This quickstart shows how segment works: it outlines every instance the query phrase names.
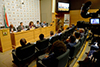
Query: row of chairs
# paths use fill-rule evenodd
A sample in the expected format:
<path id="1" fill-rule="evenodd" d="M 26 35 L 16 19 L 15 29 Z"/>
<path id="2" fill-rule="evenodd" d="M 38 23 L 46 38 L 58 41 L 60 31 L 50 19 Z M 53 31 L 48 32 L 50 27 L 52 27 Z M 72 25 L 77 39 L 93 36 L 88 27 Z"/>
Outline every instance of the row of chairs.
<path id="1" fill-rule="evenodd" d="M 70 50 L 68 48 L 67 51 L 65 53 L 57 57 L 56 60 L 57 60 L 55 65 L 52 65 L 52 67 L 65 67 L 67 63 L 67 66 L 69 66 L 69 62 L 73 61 L 71 60 L 75 58 L 79 50 L 80 50 L 84 43 L 88 34 L 88 30 L 87 32 L 80 40 L 77 44 L 73 46 Z M 40 60 L 39 59 L 41 58 L 38 58 L 37 63 L 37 67 L 42 67 L 40 66 L 45 67 L 45 65 L 39 62 Z"/>
<path id="2" fill-rule="evenodd" d="M 13 62 L 17 65 L 20 66 L 21 64 L 25 64 L 29 61 L 30 63 L 32 60 L 33 59 L 39 56 L 40 55 L 41 55 L 47 52 L 49 47 L 50 47 L 50 44 L 52 44 L 56 41 L 58 40 L 62 40 L 62 41 L 67 38 L 70 34 L 72 34 L 75 29 L 75 27 L 73 27 L 73 28 L 67 31 L 66 31 L 59 36 L 58 35 L 54 36 L 49 42 L 49 39 L 44 39 L 43 41 L 36 43 L 38 44 L 32 44 L 32 42 L 30 46 L 29 44 L 28 46 L 21 49 L 21 52 L 20 50 L 18 55 L 16 55 L 16 51 L 12 51 L 13 58 Z M 66 52 L 69 54 L 70 51 Z M 36 48 L 36 52 L 35 50 Z M 31 58 L 31 61 L 30 59 Z"/>

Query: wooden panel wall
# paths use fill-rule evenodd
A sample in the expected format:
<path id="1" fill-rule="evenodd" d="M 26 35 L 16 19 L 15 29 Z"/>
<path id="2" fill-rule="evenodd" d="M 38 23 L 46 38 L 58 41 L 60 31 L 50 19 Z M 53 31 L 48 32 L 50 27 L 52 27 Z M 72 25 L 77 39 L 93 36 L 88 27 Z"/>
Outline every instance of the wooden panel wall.
<path id="1" fill-rule="evenodd" d="M 80 14 L 80 10 L 70 10 L 70 16 L 71 24 L 75 24 L 76 26 L 78 20 L 79 21 L 84 21 L 89 22 L 89 19 L 91 18 L 82 18 Z M 90 12 L 95 12 L 99 9 L 90 9 L 89 12 L 92 13 Z"/>

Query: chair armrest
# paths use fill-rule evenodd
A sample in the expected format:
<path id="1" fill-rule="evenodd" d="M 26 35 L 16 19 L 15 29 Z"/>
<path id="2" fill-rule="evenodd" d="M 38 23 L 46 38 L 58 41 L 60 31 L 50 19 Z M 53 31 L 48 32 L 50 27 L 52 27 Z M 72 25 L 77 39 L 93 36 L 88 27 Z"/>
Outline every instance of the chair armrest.
<path id="1" fill-rule="evenodd" d="M 36 47 L 35 47 L 36 51 L 41 51 Z"/>
<path id="2" fill-rule="evenodd" d="M 38 62 L 37 60 L 37 67 L 48 67 L 44 65 L 40 59 Z"/>
<path id="3" fill-rule="evenodd" d="M 17 56 L 15 52 L 16 51 L 12 51 L 12 55 L 14 60 L 15 58 L 19 61 L 21 61 Z"/>

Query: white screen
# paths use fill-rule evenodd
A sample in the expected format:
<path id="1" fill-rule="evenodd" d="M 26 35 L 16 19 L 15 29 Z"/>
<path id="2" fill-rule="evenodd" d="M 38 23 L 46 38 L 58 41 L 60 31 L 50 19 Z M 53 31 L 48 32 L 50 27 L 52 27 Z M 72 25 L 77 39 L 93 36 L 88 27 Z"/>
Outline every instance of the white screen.
<path id="1" fill-rule="evenodd" d="M 69 11 L 69 3 L 66 3 L 58 2 L 58 11 Z"/>
<path id="2" fill-rule="evenodd" d="M 99 19 L 98 18 L 96 19 L 91 19 L 91 24 L 99 24 Z"/>

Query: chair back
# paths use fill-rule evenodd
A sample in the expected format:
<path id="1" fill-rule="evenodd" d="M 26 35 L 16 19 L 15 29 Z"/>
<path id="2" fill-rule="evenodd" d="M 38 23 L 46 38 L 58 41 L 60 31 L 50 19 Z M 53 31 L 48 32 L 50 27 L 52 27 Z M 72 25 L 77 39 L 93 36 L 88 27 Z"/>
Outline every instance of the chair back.
<path id="1" fill-rule="evenodd" d="M 47 48 L 49 44 L 49 39 L 46 39 L 39 41 L 36 43 L 36 47 L 40 50 L 42 51 L 43 50 Z"/>
<path id="2" fill-rule="evenodd" d="M 50 41 L 51 45 L 52 44 L 56 41 L 59 40 L 59 35 L 55 35 L 57 36 L 52 37 Z"/>
<path id="3" fill-rule="evenodd" d="M 65 32 L 64 32 L 59 36 L 59 40 L 63 41 L 64 40 Z"/>
<path id="4" fill-rule="evenodd" d="M 58 62 L 57 67 L 65 67 L 67 62 L 68 62 L 69 58 L 69 56 L 70 50 L 68 48 L 67 51 L 63 54 L 57 57 L 56 59 L 58 60 L 57 62 L 57 64 Z"/>
<path id="5" fill-rule="evenodd" d="M 34 55 L 35 53 L 35 44 L 31 44 L 33 45 L 28 45 L 24 47 L 20 47 L 16 49 L 16 54 L 19 59 L 24 60 Z"/>
<path id="6" fill-rule="evenodd" d="M 80 41 L 70 49 L 70 57 L 73 58 L 76 56 L 80 48 L 79 45 L 80 47 Z"/>

